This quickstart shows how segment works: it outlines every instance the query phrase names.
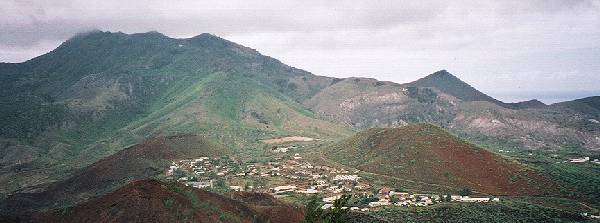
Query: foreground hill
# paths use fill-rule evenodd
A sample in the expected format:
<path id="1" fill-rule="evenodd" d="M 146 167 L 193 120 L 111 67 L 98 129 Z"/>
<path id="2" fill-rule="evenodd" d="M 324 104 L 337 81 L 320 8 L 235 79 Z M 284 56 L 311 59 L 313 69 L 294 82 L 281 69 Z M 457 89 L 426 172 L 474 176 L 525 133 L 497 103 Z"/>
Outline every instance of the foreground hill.
<path id="1" fill-rule="evenodd" d="M 37 192 L 21 193 L 10 196 L 0 204 L 0 209 L 4 215 L 17 215 L 44 210 L 60 208 L 76 204 L 112 191 L 132 181 L 146 179 L 163 173 L 170 164 L 170 160 L 206 156 L 221 156 L 231 154 L 231 150 L 218 144 L 213 143 L 204 137 L 192 135 L 180 135 L 182 136 L 159 137 L 152 138 L 140 144 L 132 146 L 99 161 L 81 170 L 65 180 L 51 184 L 41 191 Z"/>
<path id="2" fill-rule="evenodd" d="M 279 202 L 267 194 L 260 198 L 260 205 L 249 201 L 239 201 L 216 194 L 188 187 L 174 183 L 163 183 L 152 180 L 134 181 L 119 189 L 104 196 L 91 200 L 68 209 L 35 217 L 33 221 L 42 222 L 204 222 L 208 223 L 219 222 L 238 222 L 242 223 L 265 222 L 301 222 L 303 218 L 302 209 Z M 268 212 L 276 208 L 279 212 Z M 272 209 L 264 209 L 267 205 Z M 280 217 L 285 214 L 285 218 Z"/>
<path id="3" fill-rule="evenodd" d="M 440 128 L 429 124 L 419 124 L 396 128 L 383 129 L 379 128 L 369 129 L 326 149 L 326 153 L 333 159 L 341 163 L 366 171 L 415 181 L 461 188 L 469 188 L 480 193 L 494 195 L 535 195 L 552 194 L 557 192 L 556 185 L 534 171 L 518 163 L 507 160 L 497 155 L 456 138 Z"/>

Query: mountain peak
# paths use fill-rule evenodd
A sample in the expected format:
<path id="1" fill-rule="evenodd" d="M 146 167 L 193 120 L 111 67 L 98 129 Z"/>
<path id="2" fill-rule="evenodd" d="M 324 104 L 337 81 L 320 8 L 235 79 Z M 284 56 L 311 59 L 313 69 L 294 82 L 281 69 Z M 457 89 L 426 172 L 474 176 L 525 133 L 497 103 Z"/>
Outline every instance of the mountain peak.
<path id="1" fill-rule="evenodd" d="M 441 69 L 443 70 L 440 70 L 429 75 L 432 76 L 455 76 L 453 75 L 446 70 L 445 69 Z"/>
<path id="2" fill-rule="evenodd" d="M 445 81 L 448 82 L 456 82 L 452 84 L 459 85 L 468 85 L 457 77 L 446 70 L 440 70 L 438 71 L 433 73 L 426 76 L 417 81 L 423 80 L 423 81 L 427 80 L 435 82 Z"/>
<path id="3" fill-rule="evenodd" d="M 148 31 L 150 32 L 140 33 L 135 33 L 130 35 L 130 36 L 137 37 L 141 37 L 158 38 L 171 38 L 157 31 Z"/>
<path id="4" fill-rule="evenodd" d="M 521 109 L 536 108 L 543 108 L 547 106 L 546 104 L 536 99 L 531 99 L 533 100 L 529 100 L 515 103 L 510 103 L 510 105 L 517 109 Z"/>
<path id="5" fill-rule="evenodd" d="M 200 34 L 195 36 L 189 39 L 194 39 L 209 38 L 216 38 L 221 39 L 221 38 L 213 34 L 209 33 L 202 33 Z"/>
<path id="6" fill-rule="evenodd" d="M 502 102 L 497 100 L 479 91 L 473 87 L 463 81 L 454 75 L 445 70 L 441 70 L 415 81 L 408 84 L 409 86 L 422 87 L 428 87 L 435 88 L 445 93 L 465 101 L 486 101 L 503 106 L 507 106 Z"/>

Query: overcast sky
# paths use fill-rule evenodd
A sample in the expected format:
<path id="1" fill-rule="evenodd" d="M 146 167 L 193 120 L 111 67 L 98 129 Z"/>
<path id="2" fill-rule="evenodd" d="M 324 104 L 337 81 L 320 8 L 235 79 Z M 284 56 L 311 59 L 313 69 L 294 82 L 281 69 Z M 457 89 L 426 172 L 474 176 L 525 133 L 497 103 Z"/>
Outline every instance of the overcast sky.
<path id="1" fill-rule="evenodd" d="M 464 1 L 335 1 L 329 0 L 273 1 L 219 1 L 177 0 L 172 1 L 110 0 L 97 1 L 77 0 L 1 0 L 0 9 L 0 62 L 21 62 L 48 52 L 76 33 L 94 29 L 131 33 L 155 30 L 172 37 L 185 38 L 208 32 L 258 50 L 262 53 L 279 59 L 285 63 L 317 74 L 338 77 L 363 76 L 402 83 L 411 81 L 441 69 L 445 69 L 486 93 L 505 101 L 514 101 L 536 98 L 548 103 L 580 97 L 600 94 L 600 0 L 488 1 L 484 0 Z"/>

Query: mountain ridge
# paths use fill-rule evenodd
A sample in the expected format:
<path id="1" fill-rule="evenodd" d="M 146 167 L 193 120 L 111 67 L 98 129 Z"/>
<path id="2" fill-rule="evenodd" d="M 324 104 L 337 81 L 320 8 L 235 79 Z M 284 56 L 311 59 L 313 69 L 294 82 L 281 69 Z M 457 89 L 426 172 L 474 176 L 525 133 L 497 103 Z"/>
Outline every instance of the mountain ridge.
<path id="1" fill-rule="evenodd" d="M 210 133 L 213 139 L 237 149 L 258 144 L 256 138 L 273 137 L 289 134 L 322 133 L 326 136 L 338 137 L 350 133 L 345 128 L 332 123 L 314 118 L 312 114 L 297 103 L 330 83 L 331 78 L 321 77 L 283 64 L 272 58 L 263 56 L 256 51 L 208 34 L 186 39 L 173 39 L 154 33 L 135 35 L 105 32 L 95 32 L 70 39 L 51 52 L 24 63 L 4 66 L 1 70 L 11 70 L 1 76 L 0 99 L 8 105 L 0 107 L 0 141 L 9 155 L 2 160 L 2 173 L 13 177 L 0 178 L 0 182 L 29 186 L 35 177 L 24 178 L 22 183 L 16 172 L 30 170 L 45 169 L 50 172 L 41 174 L 71 174 L 73 170 L 62 173 L 51 170 L 69 162 L 68 167 L 81 168 L 132 144 L 142 142 L 145 138 L 156 135 L 201 134 Z M 30 155 L 16 152 L 28 148 Z M 69 157 L 80 157 L 79 162 L 71 163 L 76 160 Z M 50 156 L 45 155 L 52 150 L 56 151 Z"/>
<path id="2" fill-rule="evenodd" d="M 399 84 L 366 78 L 337 78 L 320 76 L 284 64 L 255 50 L 210 34 L 201 34 L 192 38 L 176 39 L 155 32 L 136 34 L 93 32 L 69 39 L 55 50 L 23 63 L 0 65 L 0 150 L 6 154 L 0 162 L 0 184 L 9 185 L 0 192 L 8 193 L 44 182 L 52 182 L 75 173 L 79 169 L 111 155 L 131 145 L 140 143 L 150 137 L 189 134 L 204 135 L 237 151 L 248 153 L 262 147 L 258 139 L 297 135 L 336 141 L 350 135 L 356 131 L 373 127 L 399 127 L 407 124 L 424 122 L 436 124 L 477 143 L 501 142 L 510 141 L 510 146 L 518 145 L 525 149 L 559 150 L 572 145 L 589 150 L 600 149 L 600 142 L 596 139 L 600 128 L 589 120 L 595 117 L 594 109 L 582 113 L 577 109 L 552 106 L 542 109 L 515 109 L 501 105 L 446 71 L 410 84 Z M 441 84 L 434 81 L 440 75 Z"/>

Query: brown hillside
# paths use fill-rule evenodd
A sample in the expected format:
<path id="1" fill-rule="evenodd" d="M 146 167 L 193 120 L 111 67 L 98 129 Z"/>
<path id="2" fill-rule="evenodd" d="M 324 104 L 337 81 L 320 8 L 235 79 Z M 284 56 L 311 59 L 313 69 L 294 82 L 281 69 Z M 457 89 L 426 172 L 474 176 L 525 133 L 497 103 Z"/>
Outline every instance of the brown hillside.
<path id="1" fill-rule="evenodd" d="M 300 208 L 289 205 L 282 201 L 278 200 L 274 197 L 268 194 L 261 193 L 241 192 L 235 192 L 230 196 L 234 199 L 243 202 L 254 210 L 261 214 L 258 216 L 262 219 L 269 219 L 271 223 L 283 222 L 301 222 L 304 220 L 304 216 L 303 212 Z"/>
<path id="2" fill-rule="evenodd" d="M 289 218 L 285 221 L 274 221 L 268 213 L 264 214 L 239 201 L 201 190 L 188 187 L 175 183 L 163 183 L 153 180 L 144 180 L 131 183 L 111 193 L 76 206 L 65 211 L 55 213 L 45 217 L 39 217 L 35 221 L 48 222 L 201 222 L 217 223 L 222 222 L 238 222 L 242 223 L 259 222 L 299 222 L 303 218 Z M 280 214 L 287 216 L 298 216 L 302 217 L 302 213 L 296 208 L 282 204 Z"/>
<path id="3" fill-rule="evenodd" d="M 399 128 L 380 128 L 367 130 L 328 149 L 328 154 L 335 160 L 347 165 L 354 166 L 365 171 L 422 182 L 449 186 L 458 188 L 467 187 L 480 193 L 496 195 L 539 195 L 557 192 L 556 185 L 534 171 L 516 162 L 507 160 L 488 151 L 462 141 L 436 126 L 425 124 L 418 124 Z"/>
<path id="4" fill-rule="evenodd" d="M 46 209 L 54 209 L 72 205 L 109 192 L 126 184 L 131 181 L 146 179 L 161 173 L 169 166 L 168 160 L 201 156 L 216 156 L 230 153 L 228 149 L 210 142 L 203 137 L 194 135 L 183 135 L 181 136 L 156 137 L 139 144 L 129 147 L 99 161 L 83 169 L 72 177 L 49 186 L 47 190 L 38 193 L 24 194 L 17 194 L 10 197 L 3 203 L 7 206 L 0 209 L 6 211 L 5 215 L 20 215 L 26 212 L 35 212 Z"/>

